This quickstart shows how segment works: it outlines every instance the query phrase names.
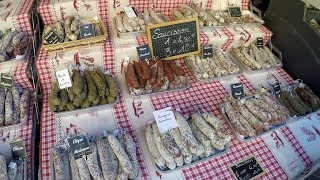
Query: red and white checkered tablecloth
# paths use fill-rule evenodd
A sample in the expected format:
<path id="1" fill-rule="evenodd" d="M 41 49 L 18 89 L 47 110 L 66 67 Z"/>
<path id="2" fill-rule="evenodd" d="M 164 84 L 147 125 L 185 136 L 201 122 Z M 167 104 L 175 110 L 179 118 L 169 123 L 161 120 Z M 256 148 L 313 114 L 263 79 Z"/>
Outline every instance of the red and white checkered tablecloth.
<path id="1" fill-rule="evenodd" d="M 15 1 L 5 0 L 0 2 L 0 21 L 1 25 L 0 30 L 4 30 L 8 28 L 14 28 L 20 31 L 26 32 L 29 34 L 27 35 L 32 35 L 32 28 L 31 17 L 30 13 L 31 13 L 34 2 L 34 0 L 17 0 Z"/>

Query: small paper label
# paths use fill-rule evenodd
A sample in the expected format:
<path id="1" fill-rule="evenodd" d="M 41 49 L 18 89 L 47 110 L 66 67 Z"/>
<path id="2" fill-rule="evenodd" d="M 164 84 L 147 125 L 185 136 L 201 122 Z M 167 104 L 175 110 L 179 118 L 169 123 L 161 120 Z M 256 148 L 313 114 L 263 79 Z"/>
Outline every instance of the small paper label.
<path id="1" fill-rule="evenodd" d="M 21 140 L 14 141 L 10 143 L 11 148 L 12 152 L 13 159 L 15 159 L 27 157 L 27 155 L 25 147 L 24 141 L 20 139 Z"/>
<path id="2" fill-rule="evenodd" d="M 0 87 L 5 88 L 9 88 L 11 89 L 13 85 L 13 77 L 9 74 L 1 74 L 0 83 Z"/>
<path id="3" fill-rule="evenodd" d="M 74 156 L 75 159 L 79 159 L 80 158 L 84 155 L 88 155 L 92 153 L 92 151 L 90 147 L 89 142 L 85 134 L 81 134 L 73 137 L 66 138 L 68 145 L 69 146 L 71 151 Z"/>
<path id="4" fill-rule="evenodd" d="M 56 75 L 59 85 L 60 89 L 64 89 L 72 86 L 71 80 L 70 78 L 69 71 L 66 69 L 62 70 L 58 71 L 57 70 Z"/>
<path id="5" fill-rule="evenodd" d="M 230 17 L 241 17 L 242 16 L 241 9 L 240 7 L 229 7 L 228 10 Z"/>
<path id="6" fill-rule="evenodd" d="M 231 84 L 231 89 L 233 98 L 238 99 L 240 99 L 245 96 L 244 92 L 243 85 L 242 83 L 234 83 L 236 84 Z"/>
<path id="7" fill-rule="evenodd" d="M 80 35 L 81 39 L 85 39 L 87 38 L 94 37 L 95 35 L 95 31 L 93 25 L 94 24 L 83 24 L 85 25 L 80 25 Z"/>
<path id="8" fill-rule="evenodd" d="M 152 57 L 150 49 L 148 45 L 148 44 L 145 45 L 137 47 L 136 48 L 138 52 L 139 56 L 139 58 L 140 60 L 151 59 Z"/>
<path id="9" fill-rule="evenodd" d="M 204 45 L 202 51 L 203 55 L 203 59 L 210 58 L 214 57 L 213 56 L 213 46 L 211 45 Z"/>
<path id="10" fill-rule="evenodd" d="M 263 48 L 263 38 L 262 37 L 258 37 L 257 40 L 257 47 L 260 48 L 258 49 Z"/>
<path id="11" fill-rule="evenodd" d="M 52 30 L 50 30 L 44 37 L 44 38 L 48 44 L 54 44 L 58 42 L 61 42 L 62 41 L 58 35 Z"/>
<path id="12" fill-rule="evenodd" d="M 177 127 L 177 124 L 173 111 L 166 109 L 161 109 L 163 110 L 154 111 L 153 114 L 155 118 L 158 128 L 161 133 L 166 131 Z"/>
<path id="13" fill-rule="evenodd" d="M 128 7 L 124 7 L 124 11 L 125 13 L 128 17 L 129 18 L 133 18 L 137 17 L 137 15 L 134 10 L 131 6 L 126 6 Z"/>
<path id="14" fill-rule="evenodd" d="M 273 85 L 274 94 L 276 95 L 280 95 L 282 92 L 281 86 L 278 84 L 274 84 L 276 85 Z"/>

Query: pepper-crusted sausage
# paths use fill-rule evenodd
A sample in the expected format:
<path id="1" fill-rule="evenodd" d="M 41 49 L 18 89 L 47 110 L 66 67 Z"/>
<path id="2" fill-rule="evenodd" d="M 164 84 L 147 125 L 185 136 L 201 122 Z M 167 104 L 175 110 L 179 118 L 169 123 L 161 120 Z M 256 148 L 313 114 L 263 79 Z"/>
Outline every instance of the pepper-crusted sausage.
<path id="1" fill-rule="evenodd" d="M 98 162 L 98 157 L 97 146 L 93 141 L 92 143 L 91 141 L 90 146 L 92 150 L 92 153 L 88 155 L 87 156 L 87 161 L 86 161 L 88 168 L 90 172 L 90 173 L 95 180 L 104 180 L 101 169 L 100 168 Z"/>
<path id="2" fill-rule="evenodd" d="M 118 168 L 118 162 L 117 158 L 114 153 L 110 146 L 109 142 L 108 142 L 107 138 L 105 138 L 99 137 L 97 140 L 97 145 L 98 153 L 102 170 L 103 175 L 104 179 L 115 179 L 117 174 Z"/>
<path id="3" fill-rule="evenodd" d="M 27 117 L 28 116 L 29 108 L 29 100 L 30 92 L 28 90 L 24 90 L 23 93 L 20 98 L 20 119 L 23 119 Z"/>
<path id="4" fill-rule="evenodd" d="M 139 170 L 139 164 L 136 151 L 136 144 L 135 144 L 133 139 L 129 133 L 125 132 L 124 135 L 124 143 L 125 149 L 128 155 L 133 167 L 133 172 L 132 170 L 129 174 L 129 178 L 131 179 L 133 179 L 137 178 Z"/>
<path id="5" fill-rule="evenodd" d="M 128 174 L 132 173 L 133 169 L 133 166 L 128 156 L 125 151 L 125 150 L 121 145 L 118 139 L 111 134 L 107 134 L 109 135 L 107 136 L 110 146 L 115 154 L 119 161 L 119 165 L 122 167 L 123 171 L 127 173 Z"/>
<path id="6" fill-rule="evenodd" d="M 4 125 L 5 117 L 4 119 L 5 115 L 5 111 L 4 113 L 5 109 L 5 98 L 6 96 L 5 91 L 4 89 L 0 89 L 0 127 Z"/>
<path id="7" fill-rule="evenodd" d="M 17 87 L 13 86 L 12 90 L 13 102 L 13 111 L 14 109 L 13 116 L 13 124 L 16 124 L 20 122 L 20 95 L 18 90 Z"/>
<path id="8" fill-rule="evenodd" d="M 70 168 L 68 158 L 68 153 L 66 148 L 61 146 L 56 146 L 51 149 L 51 155 L 53 160 L 54 166 L 55 179 L 58 180 L 69 180 L 71 179 L 70 175 Z"/>
<path id="9" fill-rule="evenodd" d="M 12 92 L 10 91 L 8 91 L 6 95 L 5 104 L 5 123 L 6 127 L 7 125 L 11 125 L 13 122 L 13 101 Z"/>
<path id="10" fill-rule="evenodd" d="M 9 180 L 7 172 L 7 168 L 6 161 L 5 157 L 0 153 L 0 178 L 4 180 Z"/>
<path id="11" fill-rule="evenodd" d="M 83 180 L 91 180 L 90 172 L 88 166 L 86 162 L 86 159 L 85 159 L 82 157 L 78 159 L 76 159 L 76 161 L 79 171 L 80 179 Z"/>
<path id="12" fill-rule="evenodd" d="M 72 177 L 72 180 L 80 180 L 80 176 L 78 167 L 75 158 L 74 160 L 74 155 L 73 157 L 72 153 L 69 153 L 69 157 L 70 169 Z"/>

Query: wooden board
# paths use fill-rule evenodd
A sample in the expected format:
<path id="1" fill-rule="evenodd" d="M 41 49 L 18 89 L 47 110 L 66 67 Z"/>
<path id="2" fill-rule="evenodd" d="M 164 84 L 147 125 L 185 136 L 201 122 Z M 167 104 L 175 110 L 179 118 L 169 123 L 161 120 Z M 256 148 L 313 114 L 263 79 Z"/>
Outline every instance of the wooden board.
<path id="1" fill-rule="evenodd" d="M 198 18 L 191 18 L 185 20 L 173 21 L 147 26 L 147 35 L 150 48 L 153 56 L 159 57 L 166 60 L 170 60 L 185 57 L 192 54 L 200 54 L 200 42 L 199 27 L 199 23 Z"/>

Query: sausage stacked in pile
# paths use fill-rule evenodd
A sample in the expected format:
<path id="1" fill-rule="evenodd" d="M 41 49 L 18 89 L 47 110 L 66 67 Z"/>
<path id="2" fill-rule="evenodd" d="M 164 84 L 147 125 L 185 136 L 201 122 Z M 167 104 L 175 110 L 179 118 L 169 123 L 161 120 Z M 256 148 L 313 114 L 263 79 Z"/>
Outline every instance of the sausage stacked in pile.
<path id="1" fill-rule="evenodd" d="M 147 125 L 145 133 L 147 143 L 150 155 L 157 167 L 163 170 L 175 169 L 177 167 L 194 162 L 217 153 L 216 150 L 222 151 L 231 139 L 229 135 L 226 132 L 223 125 L 219 119 L 208 113 L 200 113 L 198 112 L 191 115 L 191 119 L 187 120 L 179 113 L 175 113 L 175 115 L 178 127 L 165 132 L 160 133 L 158 128 L 155 122 L 151 124 Z"/>

